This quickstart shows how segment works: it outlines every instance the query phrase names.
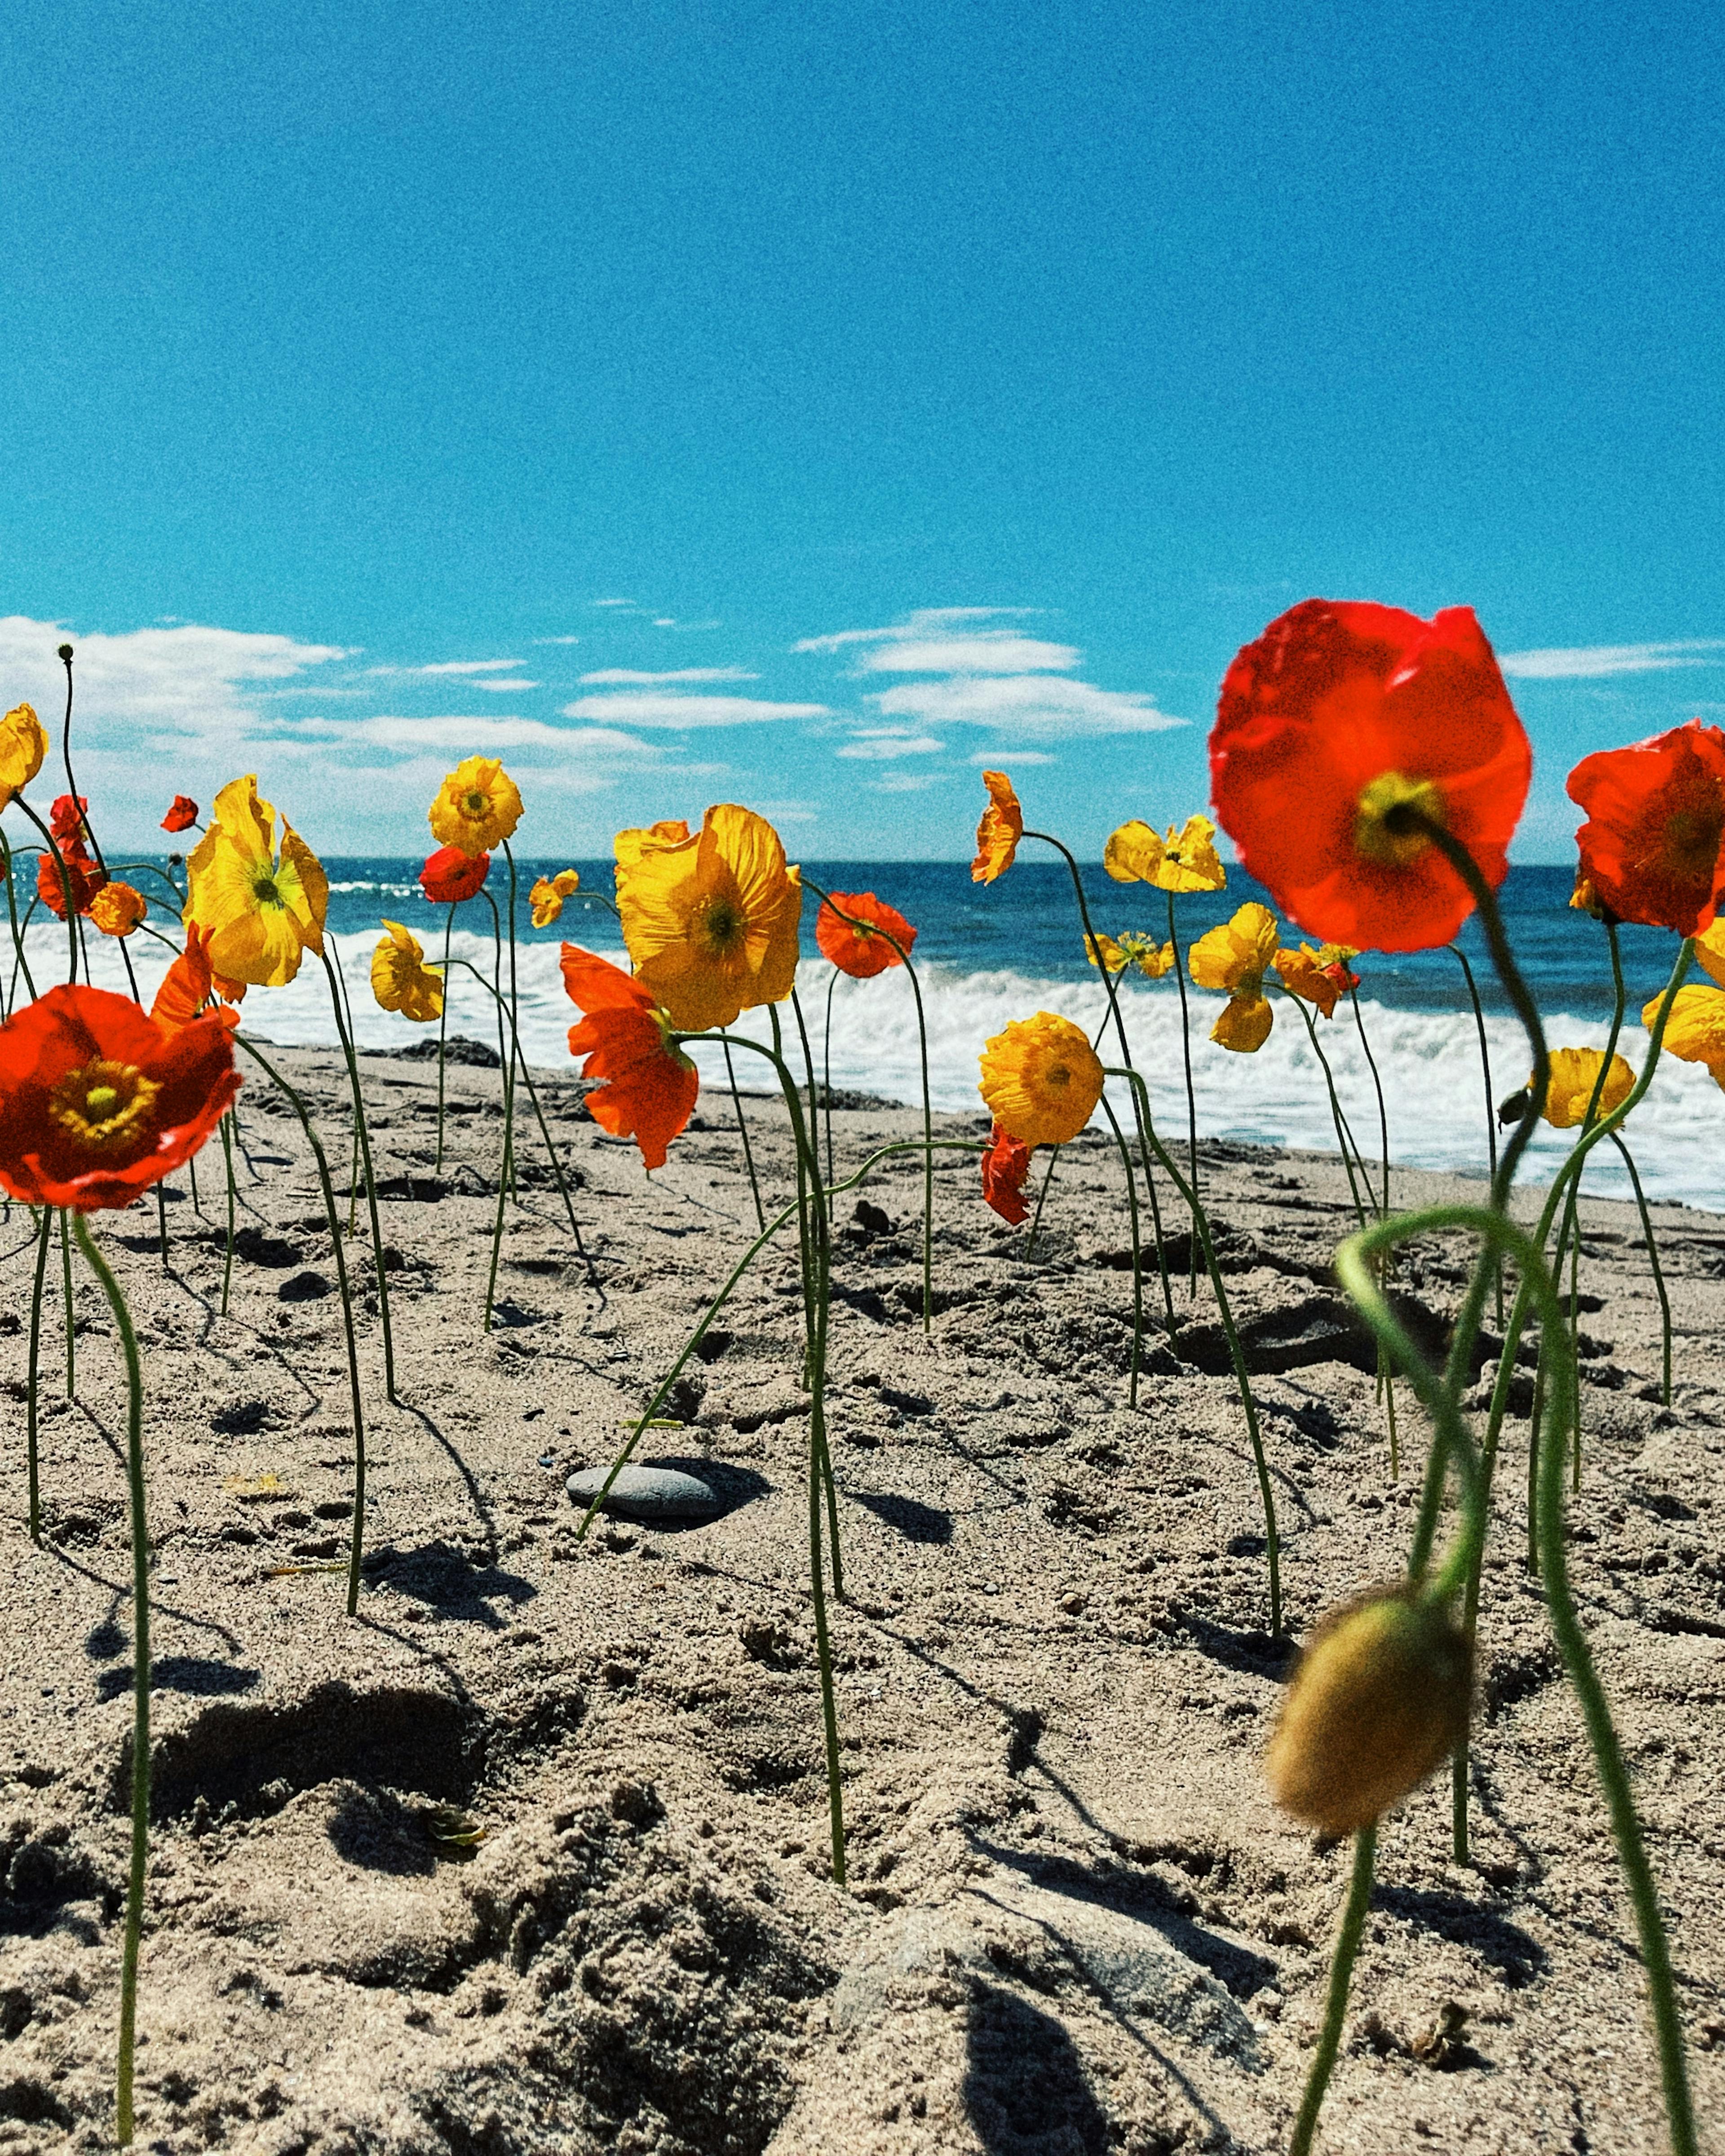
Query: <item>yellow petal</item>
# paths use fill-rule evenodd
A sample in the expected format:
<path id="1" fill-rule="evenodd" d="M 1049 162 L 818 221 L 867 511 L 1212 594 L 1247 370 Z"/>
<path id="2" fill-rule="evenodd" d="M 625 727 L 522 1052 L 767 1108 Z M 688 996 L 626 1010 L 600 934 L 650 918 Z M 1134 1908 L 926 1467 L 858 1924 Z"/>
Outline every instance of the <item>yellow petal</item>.
<path id="1" fill-rule="evenodd" d="M 1717 983 L 1725 988 L 1725 916 L 1715 919 L 1707 930 L 1695 938 L 1695 956 L 1707 973 Z"/>
<path id="2" fill-rule="evenodd" d="M 1543 1118 L 1556 1129 L 1577 1127 L 1585 1118 L 1604 1060 L 1602 1050 L 1559 1049 L 1551 1053 L 1551 1080 Z M 1615 1054 L 1594 1116 L 1596 1121 L 1615 1109 L 1629 1095 L 1635 1084 L 1635 1072 L 1623 1056 Z"/>
<path id="3" fill-rule="evenodd" d="M 1267 1038 L 1273 1026 L 1273 1009 L 1267 999 L 1260 994 L 1232 996 L 1213 1028 L 1210 1039 L 1225 1049 L 1243 1053 L 1255 1053 Z"/>
<path id="4" fill-rule="evenodd" d="M 1103 932 L 1086 939 L 1086 957 L 1091 968 L 1105 968 L 1110 973 L 1118 973 L 1128 964 L 1130 953 L 1114 938 Z"/>
<path id="5" fill-rule="evenodd" d="M 33 706 L 24 702 L 7 713 L 0 726 L 0 808 L 8 804 L 16 793 L 38 775 L 49 748 L 46 733 Z"/>
<path id="6" fill-rule="evenodd" d="M 1105 848 L 1104 867 L 1110 876 L 1119 881 L 1153 881 L 1163 857 L 1163 842 L 1155 829 L 1140 819 L 1133 819 L 1118 828 L 1110 837 Z"/>
<path id="7" fill-rule="evenodd" d="M 1214 845 L 1214 825 L 1203 814 L 1193 814 L 1178 832 L 1171 826 L 1163 846 L 1162 858 L 1147 880 L 1158 888 L 1173 892 L 1214 891 L 1226 888 L 1226 873 Z"/>

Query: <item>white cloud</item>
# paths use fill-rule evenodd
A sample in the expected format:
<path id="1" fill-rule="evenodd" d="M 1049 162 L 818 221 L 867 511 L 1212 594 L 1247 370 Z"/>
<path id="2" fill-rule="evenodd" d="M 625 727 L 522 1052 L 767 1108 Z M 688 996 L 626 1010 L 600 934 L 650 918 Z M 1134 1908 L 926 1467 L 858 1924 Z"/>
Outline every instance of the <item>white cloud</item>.
<path id="1" fill-rule="evenodd" d="M 634 608 L 636 603 L 631 599 L 620 598 L 605 598 L 594 600 L 591 603 L 597 608 L 612 609 Z"/>
<path id="2" fill-rule="evenodd" d="M 922 791 L 943 783 L 947 774 L 937 773 L 893 772 L 870 783 L 869 790 L 890 793 Z"/>
<path id="3" fill-rule="evenodd" d="M 979 767 L 995 767 L 1009 754 L 1014 767 L 1024 766 L 1052 765 L 1060 760 L 1053 754 L 1014 747 L 1008 751 L 986 751 L 977 752 L 966 760 L 970 765 Z"/>
<path id="4" fill-rule="evenodd" d="M 558 726 L 537 719 L 486 714 L 427 716 L 381 715 L 359 719 L 308 718 L 297 723 L 297 735 L 316 739 L 318 754 L 326 753 L 326 743 L 410 752 L 435 748 L 454 755 L 495 754 L 521 749 L 542 749 L 559 757 L 598 755 L 656 757 L 665 753 L 662 747 L 610 728 Z"/>
<path id="5" fill-rule="evenodd" d="M 740 667 L 731 667 L 694 668 L 661 672 L 649 672 L 620 669 L 611 669 L 586 673 L 578 678 L 582 685 L 653 685 L 699 682 L 755 680 L 760 676 Z"/>
<path id="6" fill-rule="evenodd" d="M 439 662 L 414 666 L 379 665 L 363 670 L 368 677 L 422 677 L 475 676 L 490 673 L 511 672 L 523 663 L 514 658 L 482 660 Z"/>
<path id="7" fill-rule="evenodd" d="M 474 689 L 487 692 L 502 694 L 515 690 L 529 691 L 538 689 L 542 685 L 536 680 L 490 678 L 472 680 L 465 685 Z"/>
<path id="8" fill-rule="evenodd" d="M 1710 655 L 1725 649 L 1725 639 L 1691 639 L 1671 642 L 1589 647 L 1542 649 L 1498 654 L 1502 673 L 1512 679 L 1585 679 L 1721 664 Z"/>
<path id="9" fill-rule="evenodd" d="M 849 630 L 802 640 L 792 647 L 797 653 L 833 652 L 852 644 L 924 639 L 952 631 L 965 634 L 963 624 L 995 619 L 1004 615 L 1024 614 L 1031 609 L 995 608 L 948 608 L 921 609 L 913 613 L 906 623 L 886 628 Z"/>
<path id="10" fill-rule="evenodd" d="M 1045 670 L 1065 670 L 1077 666 L 1082 654 L 1075 647 L 1022 637 L 1005 630 L 990 630 L 942 639 L 895 641 L 877 645 L 862 659 L 861 666 L 866 671 L 1012 674 Z"/>
<path id="11" fill-rule="evenodd" d="M 159 739 L 244 742 L 258 731 L 259 684 L 280 682 L 353 654 L 341 646 L 300 643 L 284 635 L 249 633 L 194 624 L 148 628 L 120 634 L 69 634 L 63 624 L 13 615 L 0 619 L 0 679 L 7 683 L 6 701 L 29 701 L 46 715 L 58 714 L 64 700 L 64 676 L 55 648 L 69 639 L 75 647 L 76 732 L 87 742 L 133 747 L 146 730 Z"/>
<path id="12" fill-rule="evenodd" d="M 560 635 L 534 639 L 535 646 L 567 646 L 578 644 L 583 639 L 578 635 Z"/>
<path id="13" fill-rule="evenodd" d="M 901 729 L 866 729 L 834 752 L 839 757 L 872 761 L 888 761 L 906 756 L 942 752 L 946 744 L 932 736 L 913 734 Z"/>
<path id="14" fill-rule="evenodd" d="M 943 680 L 901 684 L 870 699 L 884 717 L 908 719 L 926 726 L 957 724 L 988 726 L 1009 733 L 1085 736 L 1168 730 L 1187 723 L 1158 710 L 1146 693 L 1105 690 L 1086 683 L 1048 675 L 954 676 Z"/>
<path id="15" fill-rule="evenodd" d="M 589 696 L 562 707 L 565 716 L 596 721 L 614 721 L 634 726 L 677 728 L 704 728 L 829 716 L 829 707 L 819 704 L 780 703 L 739 697 L 683 696 L 641 691 Z"/>

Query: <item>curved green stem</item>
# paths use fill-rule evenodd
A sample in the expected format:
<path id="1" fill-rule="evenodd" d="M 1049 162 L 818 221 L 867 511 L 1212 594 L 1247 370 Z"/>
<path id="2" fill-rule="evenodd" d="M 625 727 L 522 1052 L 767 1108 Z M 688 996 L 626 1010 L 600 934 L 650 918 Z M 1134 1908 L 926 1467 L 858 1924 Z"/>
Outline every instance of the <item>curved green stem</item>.
<path id="1" fill-rule="evenodd" d="M 1246 1422 L 1265 1519 L 1272 1636 L 1280 1636 L 1282 1630 L 1279 1543 L 1273 1491 L 1248 1368 L 1223 1279 L 1215 1258 L 1209 1224 L 1197 1194 L 1189 1188 L 1154 1131 L 1142 1078 L 1134 1070 L 1105 1067 L 1105 1075 L 1125 1079 L 1138 1097 L 1140 1124 L 1164 1170 L 1189 1210 L 1216 1299 Z"/>
<path id="2" fill-rule="evenodd" d="M 1498 1165 L 1496 1104 L 1487 1036 L 1482 1005 L 1471 963 L 1457 944 L 1452 943 L 1446 947 L 1462 968 L 1476 1022 L 1485 1095 L 1485 1120 L 1488 1145 L 1489 1180 L 1495 1188 Z M 1504 1322 L 1503 1281 L 1501 1264 L 1494 1267 L 1493 1279 L 1497 1323 L 1501 1330 Z"/>
<path id="3" fill-rule="evenodd" d="M 59 1217 L 66 1358 L 65 1394 L 68 1399 L 74 1396 L 76 1377 L 75 1325 L 74 1301 L 67 1212 L 62 1208 Z"/>
<path id="4" fill-rule="evenodd" d="M 222 1317 L 228 1315 L 235 1234 L 235 1185 L 233 1160 L 233 1142 L 229 1116 L 223 1114 L 219 1127 L 224 1158 L 227 1206 L 226 1240 L 220 1309 Z"/>
<path id="5" fill-rule="evenodd" d="M 13 795 L 13 803 L 22 811 L 43 839 L 45 854 L 54 860 L 61 883 L 69 945 L 68 984 L 76 982 L 78 972 L 79 950 L 78 924 L 71 872 L 52 834 L 20 792 Z"/>
<path id="6" fill-rule="evenodd" d="M 123 1937 L 116 2091 L 116 2138 L 122 2148 L 131 2145 L 134 2130 L 133 2094 L 139 1955 L 147 1866 L 151 1773 L 149 1558 L 142 1442 L 142 1379 L 137 1342 L 129 1309 L 118 1282 L 95 1244 L 83 1215 L 77 1215 L 74 1229 L 80 1251 L 104 1290 L 121 1338 L 128 1383 L 127 1477 L 132 1556 L 134 1630 L 131 1846 Z"/>
<path id="7" fill-rule="evenodd" d="M 1375 1823 L 1356 1832 L 1350 1887 L 1332 1962 L 1325 2015 L 1289 2148 L 1289 2156 L 1310 2156 L 1317 2122 L 1340 2046 L 1353 1968 L 1372 1896 L 1377 1830 Z"/>
<path id="8" fill-rule="evenodd" d="M 1132 1240 L 1133 1309 L 1133 1327 L 1129 1385 L 1129 1407 L 1137 1408 L 1142 1331 L 1142 1305 L 1139 1216 L 1131 1154 L 1112 1107 L 1104 1093 L 1101 1104 L 1120 1152 L 1125 1176 Z"/>
<path id="9" fill-rule="evenodd" d="M 355 1122 L 360 1147 L 373 1253 L 384 1357 L 386 1399 L 393 1404 L 398 1402 L 385 1251 L 377 1200 L 375 1176 L 359 1074 L 351 1030 L 344 1013 L 344 991 L 332 953 L 334 938 L 326 937 L 321 957 L 331 988 L 338 1033 L 349 1076 Z"/>
<path id="10" fill-rule="evenodd" d="M 1672 1327 L 1669 1297 L 1658 1253 L 1651 1215 L 1634 1159 L 1619 1134 L 1614 1131 L 1610 1136 L 1628 1173 L 1640 1214 L 1653 1280 L 1662 1315 L 1662 1405 L 1669 1409 L 1672 1396 Z"/>
<path id="11" fill-rule="evenodd" d="M 326 1157 L 305 1103 L 295 1087 L 275 1069 L 255 1044 L 236 1031 L 234 1044 L 251 1057 L 289 1101 L 311 1148 L 317 1168 L 334 1253 L 343 1313 L 355 1443 L 355 1483 L 346 1613 L 356 1614 L 362 1547 L 366 1485 L 366 1446 L 356 1330 L 340 1219 Z"/>
<path id="12" fill-rule="evenodd" d="M 451 962 L 450 956 L 455 907 L 453 903 L 447 907 L 443 968 L 444 988 L 439 1014 L 437 1085 L 437 1131 L 434 1173 L 440 1173 L 445 1141 L 445 1086 L 447 1026 L 449 1000 L 448 985 Z"/>
<path id="13" fill-rule="evenodd" d="M 824 1009 L 822 1083 L 827 1184 L 830 1186 L 834 1178 L 832 1119 L 832 1092 L 830 1072 L 831 1016 L 834 994 L 841 970 L 834 965 L 830 973 Z"/>
<path id="14" fill-rule="evenodd" d="M 36 1000 L 37 991 L 26 960 L 22 930 L 18 915 L 13 854 L 3 833 L 0 831 L 0 866 L 5 876 L 9 921 L 16 958 L 13 978 L 15 983 L 17 968 L 22 968 L 31 1000 Z"/>
<path id="15" fill-rule="evenodd" d="M 1166 891 L 1168 927 L 1180 1004 L 1183 1066 L 1189 1112 L 1189 1157 L 1191 1186 L 1195 1194 L 1199 1190 L 1199 1170 L 1196 1125 L 1195 1092 L 1193 1076 L 1187 980 L 1177 932 L 1173 891 Z M 1196 1296 L 1197 1255 L 1195 1242 L 1192 1245 L 1189 1281 L 1189 1297 Z"/>
<path id="16" fill-rule="evenodd" d="M 27 1419 L 27 1465 L 28 1487 L 29 1533 L 39 1547 L 41 1537 L 39 1454 L 39 1378 L 41 1317 L 48 1255 L 54 1216 L 52 1208 L 42 1207 L 33 1289 L 28 1348 Z"/>
<path id="17" fill-rule="evenodd" d="M 725 1043 L 724 1052 L 727 1078 L 757 1222 L 757 1229 L 765 1229 L 766 1218 L 756 1171 L 750 1138 L 728 1040 Z"/>
<path id="18" fill-rule="evenodd" d="M 1057 1161 L 1063 1148 L 1059 1146 L 1050 1147 L 1048 1163 L 1027 1237 L 1024 1255 L 1027 1261 L 1033 1251 L 1050 1186 L 1053 1178 Z"/>
<path id="19" fill-rule="evenodd" d="M 1363 1229 L 1368 1223 L 1349 1141 L 1352 1134 L 1341 1106 L 1331 1066 L 1321 1045 L 1312 1011 L 1304 999 L 1292 995 L 1291 990 L 1286 995 L 1299 1011 L 1325 1079 L 1333 1126 L 1350 1189 L 1350 1195 L 1359 1229 Z"/>

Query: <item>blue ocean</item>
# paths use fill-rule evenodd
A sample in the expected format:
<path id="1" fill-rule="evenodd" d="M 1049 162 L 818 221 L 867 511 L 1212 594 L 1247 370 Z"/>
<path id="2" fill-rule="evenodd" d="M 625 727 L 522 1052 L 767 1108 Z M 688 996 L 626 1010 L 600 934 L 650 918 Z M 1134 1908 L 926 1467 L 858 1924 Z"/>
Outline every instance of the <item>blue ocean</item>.
<path id="1" fill-rule="evenodd" d="M 978 1110 L 977 1055 L 990 1034 L 1038 1009 L 1062 1012 L 1096 1034 L 1107 1008 L 1099 975 L 1086 962 L 1070 877 L 1063 865 L 1024 858 L 993 886 L 974 886 L 964 863 L 805 863 L 809 878 L 832 891 L 875 891 L 915 924 L 936 1106 Z M 1456 957 L 1442 951 L 1360 959 L 1359 1019 L 1385 1086 L 1393 1162 L 1483 1173 L 1486 1164 L 1485 1086 L 1474 1018 Z M 1332 1152 L 1335 1141 L 1324 1081 L 1296 1005 L 1278 993 L 1271 1040 L 1254 1055 L 1225 1052 L 1208 1038 L 1223 998 L 1189 989 L 1188 1028 L 1201 1132 Z M 1509 934 L 1555 1046 L 1603 1046 L 1613 1004 L 1607 938 L 1597 921 L 1568 907 L 1572 870 L 1540 866 L 1512 869 L 1501 896 Z M 562 991 L 556 952 L 564 939 L 621 957 L 608 861 L 522 861 L 516 915 L 523 1037 L 536 1061 L 562 1060 L 574 1013 Z M 895 971 L 864 983 L 839 977 L 815 950 L 809 901 L 798 992 L 818 1056 L 829 1055 L 833 1083 L 907 1102 L 921 1097 L 916 1026 L 908 983 Z M 363 1045 L 403 1045 L 418 1029 L 376 1008 L 368 987 L 369 956 L 385 917 L 408 926 L 439 961 L 448 915 L 422 894 L 416 860 L 330 856 L 330 927 Z M 1627 1134 L 1649 1195 L 1725 1207 L 1725 1096 L 1704 1069 L 1665 1060 Z M 1135 1060 L 1150 1081 L 1160 1122 L 1172 1133 L 1185 1123 L 1180 1004 L 1176 982 L 1127 975 L 1121 992 Z M 328 983 L 311 964 L 290 988 L 250 993 L 246 1022 L 262 1036 L 284 1043 L 333 1040 Z M 1527 1047 L 1473 922 L 1461 934 L 1486 1010 L 1493 1097 L 1502 1099 L 1527 1079 Z M 1368 1153 L 1378 1147 L 1378 1110 L 1359 1027 L 1345 1003 L 1318 1033 L 1352 1127 Z M 1630 1005 L 1621 1049 L 1633 1063 L 1645 1052 L 1639 1010 L 1664 984 L 1678 947 L 1670 933 L 1630 927 L 1620 932 Z M 1167 897 L 1142 886 L 1119 886 L 1091 864 L 1082 873 L 1096 929 L 1168 934 Z M 1226 892 L 1175 899 L 1176 932 L 1183 947 L 1249 898 L 1269 896 L 1236 869 Z M 573 865 L 583 883 L 553 927 L 533 930 L 525 895 L 535 876 Z M 450 953 L 491 972 L 491 912 L 482 896 L 457 911 Z M 491 1004 L 459 968 L 452 976 L 450 1029 L 486 1038 L 495 1031 Z M 64 953 L 64 928 L 37 916 L 27 933 L 30 962 L 52 980 Z M 1524 1173 L 1538 1182 L 1568 1149 L 1565 1136 L 1541 1130 Z M 1589 1188 L 1620 1196 L 1629 1187 L 1615 1155 L 1589 1167 Z M 139 936 L 131 947 L 146 990 L 168 956 Z M 125 986 L 115 945 L 92 937 L 97 978 Z M 490 886 L 506 914 L 507 879 L 499 861 Z M 714 1051 L 696 1051 L 704 1066 L 723 1068 Z M 740 1029 L 765 1034 L 753 1013 Z"/>

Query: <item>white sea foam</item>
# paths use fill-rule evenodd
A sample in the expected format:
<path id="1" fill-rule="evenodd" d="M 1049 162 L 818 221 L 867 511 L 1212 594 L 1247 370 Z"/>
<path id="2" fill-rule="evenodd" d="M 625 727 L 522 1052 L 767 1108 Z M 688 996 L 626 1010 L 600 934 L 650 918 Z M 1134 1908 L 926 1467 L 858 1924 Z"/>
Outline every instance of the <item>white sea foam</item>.
<path id="1" fill-rule="evenodd" d="M 1485 1091 L 1472 1014 L 1401 1011 L 1366 1000 L 1361 1007 L 1388 1102 L 1391 1160 L 1408 1166 L 1485 1170 Z M 1335 1136 L 1323 1078 L 1295 1008 L 1279 996 L 1271 1038 L 1255 1055 L 1228 1054 L 1209 1041 L 1218 999 L 1194 993 L 1189 1031 L 1199 1133 L 1334 1151 Z M 931 1091 L 937 1109 L 979 1111 L 976 1059 L 985 1040 L 1012 1019 L 1045 1009 L 1068 1016 L 1096 1036 L 1107 1014 L 1101 982 L 1061 983 L 1007 971 L 968 973 L 929 965 L 920 974 L 928 1027 Z M 1648 1194 L 1725 1207 L 1725 1101 L 1706 1070 L 1665 1058 L 1629 1135 Z M 832 998 L 831 1081 L 908 1103 L 922 1097 L 915 1008 L 908 978 L 896 969 L 867 982 L 839 978 Z M 1186 1122 L 1178 998 L 1171 982 L 1122 991 L 1134 1062 L 1147 1077 L 1159 1129 L 1173 1140 Z M 517 969 L 523 1041 L 535 1062 L 561 1064 L 575 1014 L 562 989 L 555 943 L 522 944 Z M 328 987 L 320 966 L 310 960 L 290 987 L 249 992 L 244 1018 L 261 1037 L 288 1044 L 334 1041 Z M 1363 1154 L 1375 1158 L 1379 1144 L 1376 1093 L 1348 1009 L 1317 1027 L 1345 1114 Z M 377 1009 L 370 992 L 370 938 L 349 940 L 342 953 L 358 1042 L 375 1048 L 402 1045 L 421 1029 Z M 1495 1096 L 1511 1093 L 1527 1075 L 1527 1044 L 1512 1019 L 1486 1019 Z M 457 971 L 452 988 L 450 1030 L 494 1040 L 495 1008 L 470 976 Z M 40 986 L 63 976 L 66 938 L 58 924 L 31 926 L 27 949 Z M 799 989 L 819 1066 L 830 968 L 815 959 L 803 964 Z M 1542 1181 L 1567 1153 L 1569 1137 L 1542 1127 L 1531 1147 L 1526 1177 Z M 1553 1045 L 1603 1046 L 1604 1026 L 1554 1014 L 1546 1022 Z M 1609 1145 L 1589 1164 L 1589 1188 L 1626 1196 L 1627 1176 Z M 162 947 L 134 937 L 131 949 L 146 1001 L 168 960 Z M 91 936 L 91 957 L 100 984 L 126 988 L 118 946 Z M 492 943 L 464 930 L 454 937 L 453 952 L 490 974 Z M 1645 1054 L 1645 1034 L 1631 1024 L 1620 1045 L 1633 1065 Z M 717 1049 L 693 1050 L 708 1083 L 724 1071 Z M 763 1012 L 750 1013 L 737 1029 L 765 1041 L 770 1031 Z M 738 1057 L 738 1082 L 761 1091 L 766 1066 L 747 1075 Z"/>

